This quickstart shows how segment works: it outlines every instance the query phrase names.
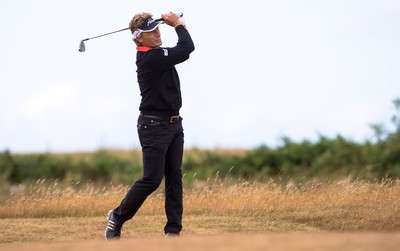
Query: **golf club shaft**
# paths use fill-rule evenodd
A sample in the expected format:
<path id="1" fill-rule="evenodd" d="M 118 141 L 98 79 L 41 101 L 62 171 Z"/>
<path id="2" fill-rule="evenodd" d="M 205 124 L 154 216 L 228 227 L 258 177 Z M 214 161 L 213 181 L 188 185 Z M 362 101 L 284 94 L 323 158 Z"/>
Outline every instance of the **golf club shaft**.
<path id="1" fill-rule="evenodd" d="M 89 38 L 87 38 L 81 41 L 86 41 L 92 39 L 93 39 L 104 36 L 119 32 L 126 30 L 130 29 L 129 28 L 125 28 L 123 29 L 111 32 L 104 34 Z"/>
<path id="2" fill-rule="evenodd" d="M 130 29 L 128 28 L 130 27 L 126 28 L 115 31 L 104 34 L 89 38 L 87 38 L 81 41 L 86 41 L 88 40 L 97 38 L 108 35 L 119 32 L 124 31 Z M 154 20 L 156 22 L 163 21 L 163 19 L 161 18 Z"/>
<path id="3" fill-rule="evenodd" d="M 126 28 L 115 31 L 100 35 L 94 37 L 88 38 L 81 40 L 80 44 L 79 49 L 80 52 L 84 52 L 86 50 L 84 42 L 89 40 L 92 39 L 98 38 L 104 36 L 119 32 L 124 31 L 130 29 L 129 27 L 127 28 Z M 177 18 L 178 17 L 182 17 L 183 15 L 183 13 L 176 13 Z M 154 22 L 158 22 L 163 21 L 163 18 L 159 18 L 159 19 L 154 20 Z"/>

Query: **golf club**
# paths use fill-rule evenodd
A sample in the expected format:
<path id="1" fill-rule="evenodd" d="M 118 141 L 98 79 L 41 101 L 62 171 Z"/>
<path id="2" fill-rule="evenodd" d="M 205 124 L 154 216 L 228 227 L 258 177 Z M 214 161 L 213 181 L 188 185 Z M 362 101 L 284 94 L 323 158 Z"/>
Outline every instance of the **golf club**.
<path id="1" fill-rule="evenodd" d="M 128 28 L 130 27 L 126 28 L 115 31 L 100 35 L 94 37 L 88 38 L 81 40 L 79 47 L 79 51 L 81 52 L 85 52 L 86 48 L 84 42 L 89 40 L 97 38 L 108 35 L 119 32 L 124 31 L 130 29 Z M 182 17 L 183 15 L 183 13 L 176 13 L 177 18 L 178 17 Z M 160 18 L 153 21 L 155 22 L 164 21 L 162 20 L 164 19 Z"/>

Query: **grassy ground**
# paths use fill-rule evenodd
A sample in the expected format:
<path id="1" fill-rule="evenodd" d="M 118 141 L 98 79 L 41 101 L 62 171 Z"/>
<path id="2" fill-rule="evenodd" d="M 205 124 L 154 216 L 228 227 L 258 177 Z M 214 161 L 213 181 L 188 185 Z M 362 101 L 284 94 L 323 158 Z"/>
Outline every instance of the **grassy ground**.
<path id="1" fill-rule="evenodd" d="M 399 245 L 400 213 L 400 181 L 388 181 L 373 183 L 358 181 L 342 180 L 328 183 L 311 182 L 306 184 L 297 185 L 291 184 L 283 186 L 274 182 L 257 183 L 241 182 L 222 182 L 218 181 L 198 182 L 195 187 L 186 189 L 184 193 L 185 211 L 183 236 L 195 241 L 202 236 L 246 235 L 257 236 L 277 236 L 277 233 L 289 233 L 298 232 L 314 234 L 319 233 L 373 233 L 379 241 L 391 236 Z M 23 247 L 29 244 L 67 243 L 83 241 L 102 241 L 106 223 L 105 216 L 109 209 L 114 208 L 124 196 L 129 187 L 121 186 L 111 186 L 101 187 L 88 184 L 81 185 L 49 184 L 43 181 L 39 181 L 29 188 L 13 190 L 13 194 L 3 195 L 0 201 L 0 248 Z M 162 238 L 162 231 L 165 220 L 163 209 L 163 191 L 160 189 L 149 197 L 134 219 L 124 224 L 123 239 L 132 240 L 139 238 Z"/>
<path id="2" fill-rule="evenodd" d="M 141 251 L 155 250 L 162 251 L 182 251 L 186 250 L 197 251 L 242 251 L 246 250 L 259 251 L 271 250 L 276 251 L 304 251 L 308 250 L 329 251 L 345 251 L 349 250 L 376 251 L 397 251 L 400 243 L 400 234 L 392 233 L 387 234 L 377 233 L 305 233 L 273 233 L 261 235 L 259 234 L 226 235 L 202 236 L 185 236 L 180 238 L 170 239 L 151 237 L 145 237 L 126 239 L 117 242 L 95 241 L 79 241 L 47 244 L 23 245 L 16 247 L 0 248 L 0 250 L 27 251 L 48 251 L 53 250 L 76 251 L 102 251 L 115 250 L 126 251 L 130 250 Z"/>

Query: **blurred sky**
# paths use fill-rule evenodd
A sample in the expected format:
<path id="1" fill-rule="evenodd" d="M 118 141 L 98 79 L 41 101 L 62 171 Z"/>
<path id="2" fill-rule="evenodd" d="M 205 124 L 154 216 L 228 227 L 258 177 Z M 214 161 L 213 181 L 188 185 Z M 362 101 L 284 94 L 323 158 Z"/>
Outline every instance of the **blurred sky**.
<path id="1" fill-rule="evenodd" d="M 396 0 L 221 0 L 217 1 L 159 0 L 146 1 L 122 0 L 109 1 L 79 0 L 58 1 L 44 0 L 0 0 L 0 151 L 8 149 L 14 152 L 43 152 L 88 151 L 100 148 L 139 148 L 136 126 L 140 98 L 135 65 L 136 50 L 129 31 L 87 41 L 85 53 L 78 52 L 79 42 L 84 39 L 127 27 L 132 16 L 138 12 L 149 11 L 156 17 L 171 10 L 183 13 L 196 47 L 189 60 L 177 67 L 181 80 L 183 96 L 183 107 L 181 111 L 184 121 L 186 147 L 215 148 L 252 148 L 265 144 L 271 147 L 279 144 L 281 136 L 286 136 L 295 141 L 318 139 L 319 135 L 334 137 L 338 134 L 350 139 L 361 142 L 374 136 L 369 124 L 382 122 L 390 129 L 390 119 L 394 111 L 392 100 L 400 95 L 400 1 Z M 163 24 L 161 29 L 164 46 L 174 46 L 177 39 L 173 29 Z"/>

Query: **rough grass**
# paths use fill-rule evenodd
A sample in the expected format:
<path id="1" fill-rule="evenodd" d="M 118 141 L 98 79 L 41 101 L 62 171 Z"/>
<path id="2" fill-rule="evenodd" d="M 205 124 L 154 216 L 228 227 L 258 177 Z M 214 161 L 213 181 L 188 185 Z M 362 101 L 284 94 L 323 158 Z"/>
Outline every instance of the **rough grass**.
<path id="1" fill-rule="evenodd" d="M 400 230 L 400 180 L 387 180 L 379 182 L 352 181 L 348 179 L 328 183 L 312 182 L 304 184 L 293 184 L 283 185 L 273 181 L 261 183 L 240 181 L 232 182 L 215 180 L 205 182 L 199 182 L 193 187 L 184 189 L 184 228 L 183 235 L 248 234 L 262 234 L 274 232 L 291 232 L 295 231 L 316 232 L 395 232 Z M 25 189 L 14 189 L 13 193 L 3 194 L 0 203 L 0 223 L 5 231 L 0 231 L 0 245 L 20 245 L 24 243 L 42 243 L 102 239 L 106 223 L 105 216 L 109 209 L 115 208 L 130 187 L 117 185 L 99 186 L 91 184 L 76 184 L 68 185 L 55 182 L 50 184 L 45 181 L 40 181 Z M 122 234 L 125 238 L 162 236 L 162 229 L 165 222 L 163 189 L 161 188 L 150 196 L 133 220 L 126 223 Z"/>

